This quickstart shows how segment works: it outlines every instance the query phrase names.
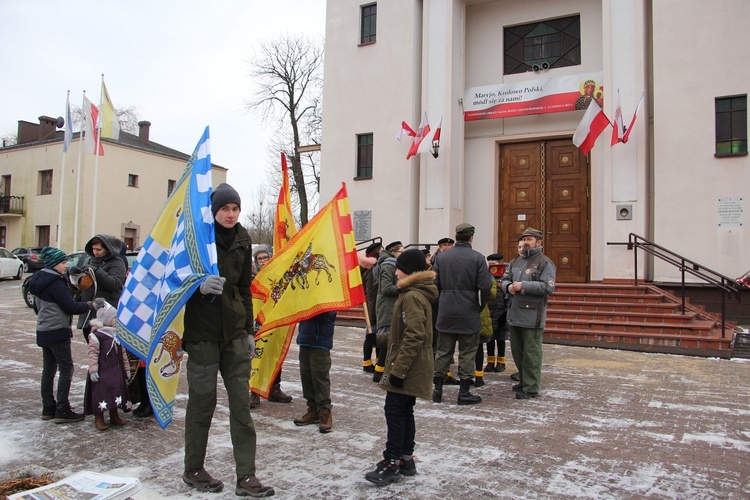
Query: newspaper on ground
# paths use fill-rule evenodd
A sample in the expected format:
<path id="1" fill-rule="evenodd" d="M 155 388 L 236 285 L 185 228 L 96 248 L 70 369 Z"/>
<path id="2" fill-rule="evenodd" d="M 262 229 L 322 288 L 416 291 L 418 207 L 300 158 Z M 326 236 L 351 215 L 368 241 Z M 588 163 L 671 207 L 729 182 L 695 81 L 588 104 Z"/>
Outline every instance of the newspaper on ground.
<path id="1" fill-rule="evenodd" d="M 141 485 L 138 478 L 113 476 L 89 471 L 82 471 L 51 484 L 9 496 L 9 500 L 46 500 L 54 498 L 62 498 L 74 500 L 125 500 L 141 490 Z"/>

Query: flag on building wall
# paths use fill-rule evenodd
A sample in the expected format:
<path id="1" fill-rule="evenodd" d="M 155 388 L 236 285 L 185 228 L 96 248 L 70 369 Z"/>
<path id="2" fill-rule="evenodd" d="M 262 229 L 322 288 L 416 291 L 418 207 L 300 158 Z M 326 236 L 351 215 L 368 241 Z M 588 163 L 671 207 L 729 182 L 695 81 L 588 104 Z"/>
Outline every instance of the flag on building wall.
<path id="1" fill-rule="evenodd" d="M 426 135 L 430 133 L 430 128 L 426 112 L 425 112 L 419 126 L 408 153 L 406 159 L 410 159 L 410 158 L 418 153 L 419 147 Z"/>
<path id="2" fill-rule="evenodd" d="M 111 138 L 115 140 L 119 140 L 120 128 L 118 117 L 110 98 L 104 81 L 102 79 L 102 99 L 101 122 L 101 138 Z"/>
<path id="3" fill-rule="evenodd" d="M 615 112 L 615 116 L 612 125 L 613 127 L 611 143 L 611 147 L 618 143 L 624 142 L 623 139 L 625 133 L 623 120 L 622 115 L 621 102 L 619 89 L 618 88 L 617 97 L 617 104 Z"/>
<path id="4" fill-rule="evenodd" d="M 100 143 L 98 139 L 98 132 L 97 128 L 99 113 L 99 109 L 84 96 L 84 104 L 83 108 L 84 118 L 83 131 L 85 134 L 85 147 L 84 151 L 89 154 L 93 154 L 103 156 L 104 152 L 103 144 Z M 98 151 L 96 147 L 98 143 Z"/>
<path id="5" fill-rule="evenodd" d="M 297 232 L 296 223 L 292 214 L 287 161 L 286 156 L 282 151 L 281 155 L 282 183 L 278 197 L 274 223 L 273 244 L 274 253 L 278 253 Z"/>
<path id="6" fill-rule="evenodd" d="M 435 143 L 439 143 L 442 124 L 442 116 L 437 127 L 434 129 L 429 131 L 422 141 L 418 149 L 417 153 L 433 153 L 433 148 Z"/>
<path id="7" fill-rule="evenodd" d="M 254 311 L 261 326 L 255 338 L 260 340 L 271 330 L 304 320 L 326 311 L 346 309 L 365 301 L 358 261 L 346 186 L 342 184 L 342 188 L 320 212 L 291 239 L 288 244 L 261 269 L 252 284 Z"/>
<path id="8" fill-rule="evenodd" d="M 627 143 L 630 134 L 632 130 L 638 114 L 643 104 L 645 96 L 645 91 L 643 91 L 635 110 L 633 116 L 627 129 L 624 134 L 622 142 Z"/>
<path id="9" fill-rule="evenodd" d="M 69 90 L 66 101 L 66 109 L 64 130 L 63 153 L 67 152 L 73 136 L 73 124 L 71 116 L 70 106 L 69 101 Z"/>
<path id="10" fill-rule="evenodd" d="M 218 271 L 213 218 L 210 199 L 212 185 L 209 131 L 207 127 L 174 190 L 169 198 L 139 253 L 126 281 L 118 308 L 117 333 L 125 347 L 147 363 L 147 384 L 149 396 L 158 422 L 163 429 L 171 420 L 183 354 L 182 343 L 184 305 L 208 275 L 218 275 Z"/>
<path id="11" fill-rule="evenodd" d="M 402 121 L 399 129 L 396 135 L 397 140 L 401 140 L 404 135 L 411 137 L 415 137 L 417 135 L 411 127 L 404 121 Z"/>
<path id="12" fill-rule="evenodd" d="M 587 109 L 573 136 L 573 143 L 587 156 L 595 144 L 596 140 L 606 127 L 610 124 L 608 119 L 602 110 L 596 102 L 592 100 Z"/>

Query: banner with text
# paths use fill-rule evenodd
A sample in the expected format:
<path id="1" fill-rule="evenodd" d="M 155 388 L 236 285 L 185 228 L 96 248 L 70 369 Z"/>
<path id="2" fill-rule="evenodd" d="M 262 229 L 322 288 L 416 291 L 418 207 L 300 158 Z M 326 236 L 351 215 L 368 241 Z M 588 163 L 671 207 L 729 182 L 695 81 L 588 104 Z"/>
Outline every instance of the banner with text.
<path id="1" fill-rule="evenodd" d="M 470 121 L 511 117 L 536 114 L 554 113 L 588 108 L 589 103 L 594 99 L 602 108 L 604 92 L 602 80 L 603 72 L 590 73 L 511 83 L 467 88 L 463 102 L 465 121 Z"/>

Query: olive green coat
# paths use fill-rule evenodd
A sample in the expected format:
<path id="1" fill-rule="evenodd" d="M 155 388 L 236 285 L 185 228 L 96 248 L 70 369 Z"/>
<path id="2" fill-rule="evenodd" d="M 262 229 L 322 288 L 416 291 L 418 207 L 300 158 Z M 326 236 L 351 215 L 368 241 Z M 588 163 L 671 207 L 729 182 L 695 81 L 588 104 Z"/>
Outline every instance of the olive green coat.
<path id="1" fill-rule="evenodd" d="M 407 276 L 397 282 L 399 294 L 394 307 L 388 344 L 384 375 L 379 386 L 387 391 L 404 394 L 429 400 L 432 395 L 432 383 L 434 368 L 434 357 L 432 349 L 432 340 L 433 332 L 431 303 L 438 297 L 437 287 L 434 283 L 436 273 L 432 271 L 422 271 Z M 392 374 L 405 380 L 402 388 L 393 387 L 388 380 Z"/>

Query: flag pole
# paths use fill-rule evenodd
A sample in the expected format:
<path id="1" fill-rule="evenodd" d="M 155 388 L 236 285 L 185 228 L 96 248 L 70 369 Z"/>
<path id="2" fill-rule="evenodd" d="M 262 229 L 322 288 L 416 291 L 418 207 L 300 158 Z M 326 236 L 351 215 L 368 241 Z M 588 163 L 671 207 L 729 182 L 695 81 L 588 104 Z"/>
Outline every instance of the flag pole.
<path id="1" fill-rule="evenodd" d="M 59 195 L 60 199 L 59 200 L 57 236 L 57 245 L 61 250 L 62 232 L 63 197 L 64 191 L 64 180 L 66 164 L 67 148 L 66 141 L 67 139 L 64 135 L 60 184 Z M 67 91 L 66 108 L 66 113 L 65 118 L 67 127 L 69 124 L 72 128 L 72 124 L 67 123 L 70 117 L 69 106 L 69 102 L 70 90 Z"/>
<path id="2" fill-rule="evenodd" d="M 99 151 L 101 139 L 102 108 L 103 96 L 104 75 L 102 73 L 101 77 L 99 114 L 97 122 L 99 122 L 93 125 L 98 128 L 99 133 L 97 135 L 97 139 L 95 149 L 95 159 L 94 182 L 93 186 L 92 209 L 91 232 L 92 239 L 97 234 L 95 224 L 96 226 L 97 201 L 98 181 Z"/>
<path id="3" fill-rule="evenodd" d="M 77 174 L 76 183 L 75 208 L 74 211 L 74 227 L 73 250 L 75 252 L 78 248 L 78 229 L 79 209 L 80 189 L 80 185 L 82 165 L 82 160 L 84 145 L 84 140 L 83 127 L 79 133 L 79 153 Z M 83 92 L 82 108 L 84 115 L 84 121 L 86 116 L 85 103 L 86 102 L 85 95 L 85 89 Z"/>

